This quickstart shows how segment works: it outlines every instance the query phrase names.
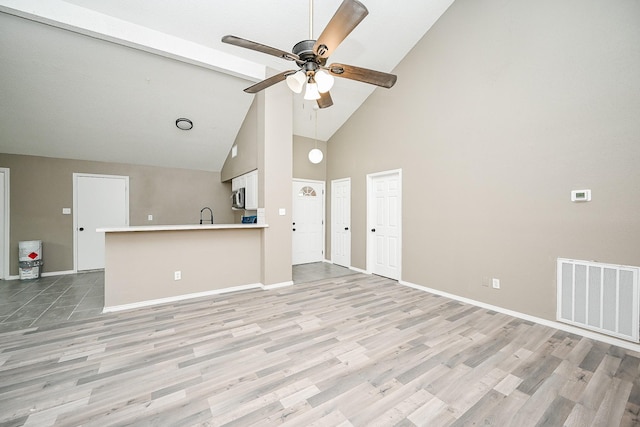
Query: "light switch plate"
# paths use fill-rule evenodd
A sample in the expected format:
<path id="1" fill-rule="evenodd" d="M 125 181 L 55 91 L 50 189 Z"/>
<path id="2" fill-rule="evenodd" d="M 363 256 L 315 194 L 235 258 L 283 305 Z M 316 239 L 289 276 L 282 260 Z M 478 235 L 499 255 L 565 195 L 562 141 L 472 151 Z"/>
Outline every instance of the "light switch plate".
<path id="1" fill-rule="evenodd" d="M 284 208 L 279 208 L 279 215 L 282 216 L 286 215 L 286 209 Z"/>
<path id="2" fill-rule="evenodd" d="M 150 214 L 148 216 L 148 221 L 152 221 L 153 220 L 153 216 L 154 215 Z"/>
<path id="3" fill-rule="evenodd" d="M 66 215 L 70 215 L 71 213 L 71 208 L 62 208 L 62 214 Z"/>

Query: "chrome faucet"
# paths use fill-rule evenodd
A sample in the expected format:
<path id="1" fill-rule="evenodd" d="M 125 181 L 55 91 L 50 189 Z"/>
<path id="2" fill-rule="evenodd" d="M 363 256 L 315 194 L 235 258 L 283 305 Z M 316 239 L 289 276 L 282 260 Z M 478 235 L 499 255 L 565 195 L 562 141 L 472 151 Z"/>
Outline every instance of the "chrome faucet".
<path id="1" fill-rule="evenodd" d="M 200 224 L 203 224 L 203 212 L 206 210 L 208 210 L 210 214 L 210 219 L 207 221 L 210 221 L 211 224 L 213 224 L 213 213 L 210 207 L 205 207 L 201 209 L 200 214 Z"/>

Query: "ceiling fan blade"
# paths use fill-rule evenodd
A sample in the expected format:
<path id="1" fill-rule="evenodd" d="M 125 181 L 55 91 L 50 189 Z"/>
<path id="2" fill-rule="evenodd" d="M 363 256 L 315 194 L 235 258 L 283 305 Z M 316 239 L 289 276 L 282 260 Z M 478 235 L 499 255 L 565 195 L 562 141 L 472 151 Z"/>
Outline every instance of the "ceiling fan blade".
<path id="1" fill-rule="evenodd" d="M 386 88 L 391 88 L 396 83 L 397 77 L 396 75 L 373 70 L 342 64 L 334 64 L 329 65 L 328 69 L 333 76 L 364 82 Z"/>
<path id="2" fill-rule="evenodd" d="M 244 92 L 254 94 L 263 90 L 273 85 L 285 80 L 287 76 L 296 72 L 296 70 L 290 70 L 275 75 L 257 83 L 245 89 L 244 88 Z"/>
<path id="3" fill-rule="evenodd" d="M 320 97 L 317 101 L 318 107 L 321 109 L 329 107 L 333 105 L 333 102 L 329 92 L 324 92 L 326 93 L 320 93 Z"/>
<path id="4" fill-rule="evenodd" d="M 315 43 L 313 50 L 320 58 L 328 58 L 338 46 L 368 14 L 368 10 L 363 4 L 356 0 L 344 0 Z"/>
<path id="5" fill-rule="evenodd" d="M 298 55 L 275 48 L 255 42 L 245 39 L 231 35 L 227 35 L 222 38 L 222 42 L 249 49 L 264 53 L 285 59 L 293 61 L 299 60 Z"/>

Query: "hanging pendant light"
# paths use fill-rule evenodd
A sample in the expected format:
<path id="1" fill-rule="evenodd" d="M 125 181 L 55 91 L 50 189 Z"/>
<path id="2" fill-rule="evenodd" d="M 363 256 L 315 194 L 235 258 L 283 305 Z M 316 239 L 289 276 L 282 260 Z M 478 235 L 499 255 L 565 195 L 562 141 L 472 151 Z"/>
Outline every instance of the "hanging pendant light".
<path id="1" fill-rule="evenodd" d="M 309 161 L 314 164 L 316 164 L 320 163 L 323 159 L 323 154 L 321 150 L 317 148 L 311 149 L 308 155 Z"/>
<path id="2" fill-rule="evenodd" d="M 315 113 L 315 139 L 314 137 L 315 144 L 315 148 L 311 149 L 309 153 L 308 154 L 309 161 L 314 164 L 319 164 L 323 159 L 323 152 L 319 149 L 317 147 L 317 107 L 314 107 Z"/>

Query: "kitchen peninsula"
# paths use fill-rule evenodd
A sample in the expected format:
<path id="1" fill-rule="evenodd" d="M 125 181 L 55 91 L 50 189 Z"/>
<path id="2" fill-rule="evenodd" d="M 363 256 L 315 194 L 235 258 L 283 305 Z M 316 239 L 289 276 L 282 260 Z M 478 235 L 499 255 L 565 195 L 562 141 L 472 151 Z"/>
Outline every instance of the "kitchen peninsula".
<path id="1" fill-rule="evenodd" d="M 105 233 L 105 312 L 134 308 L 195 297 L 261 287 L 261 254 L 262 234 L 269 225 L 263 224 L 214 224 L 210 225 L 167 225 L 100 228 L 96 231 Z"/>

